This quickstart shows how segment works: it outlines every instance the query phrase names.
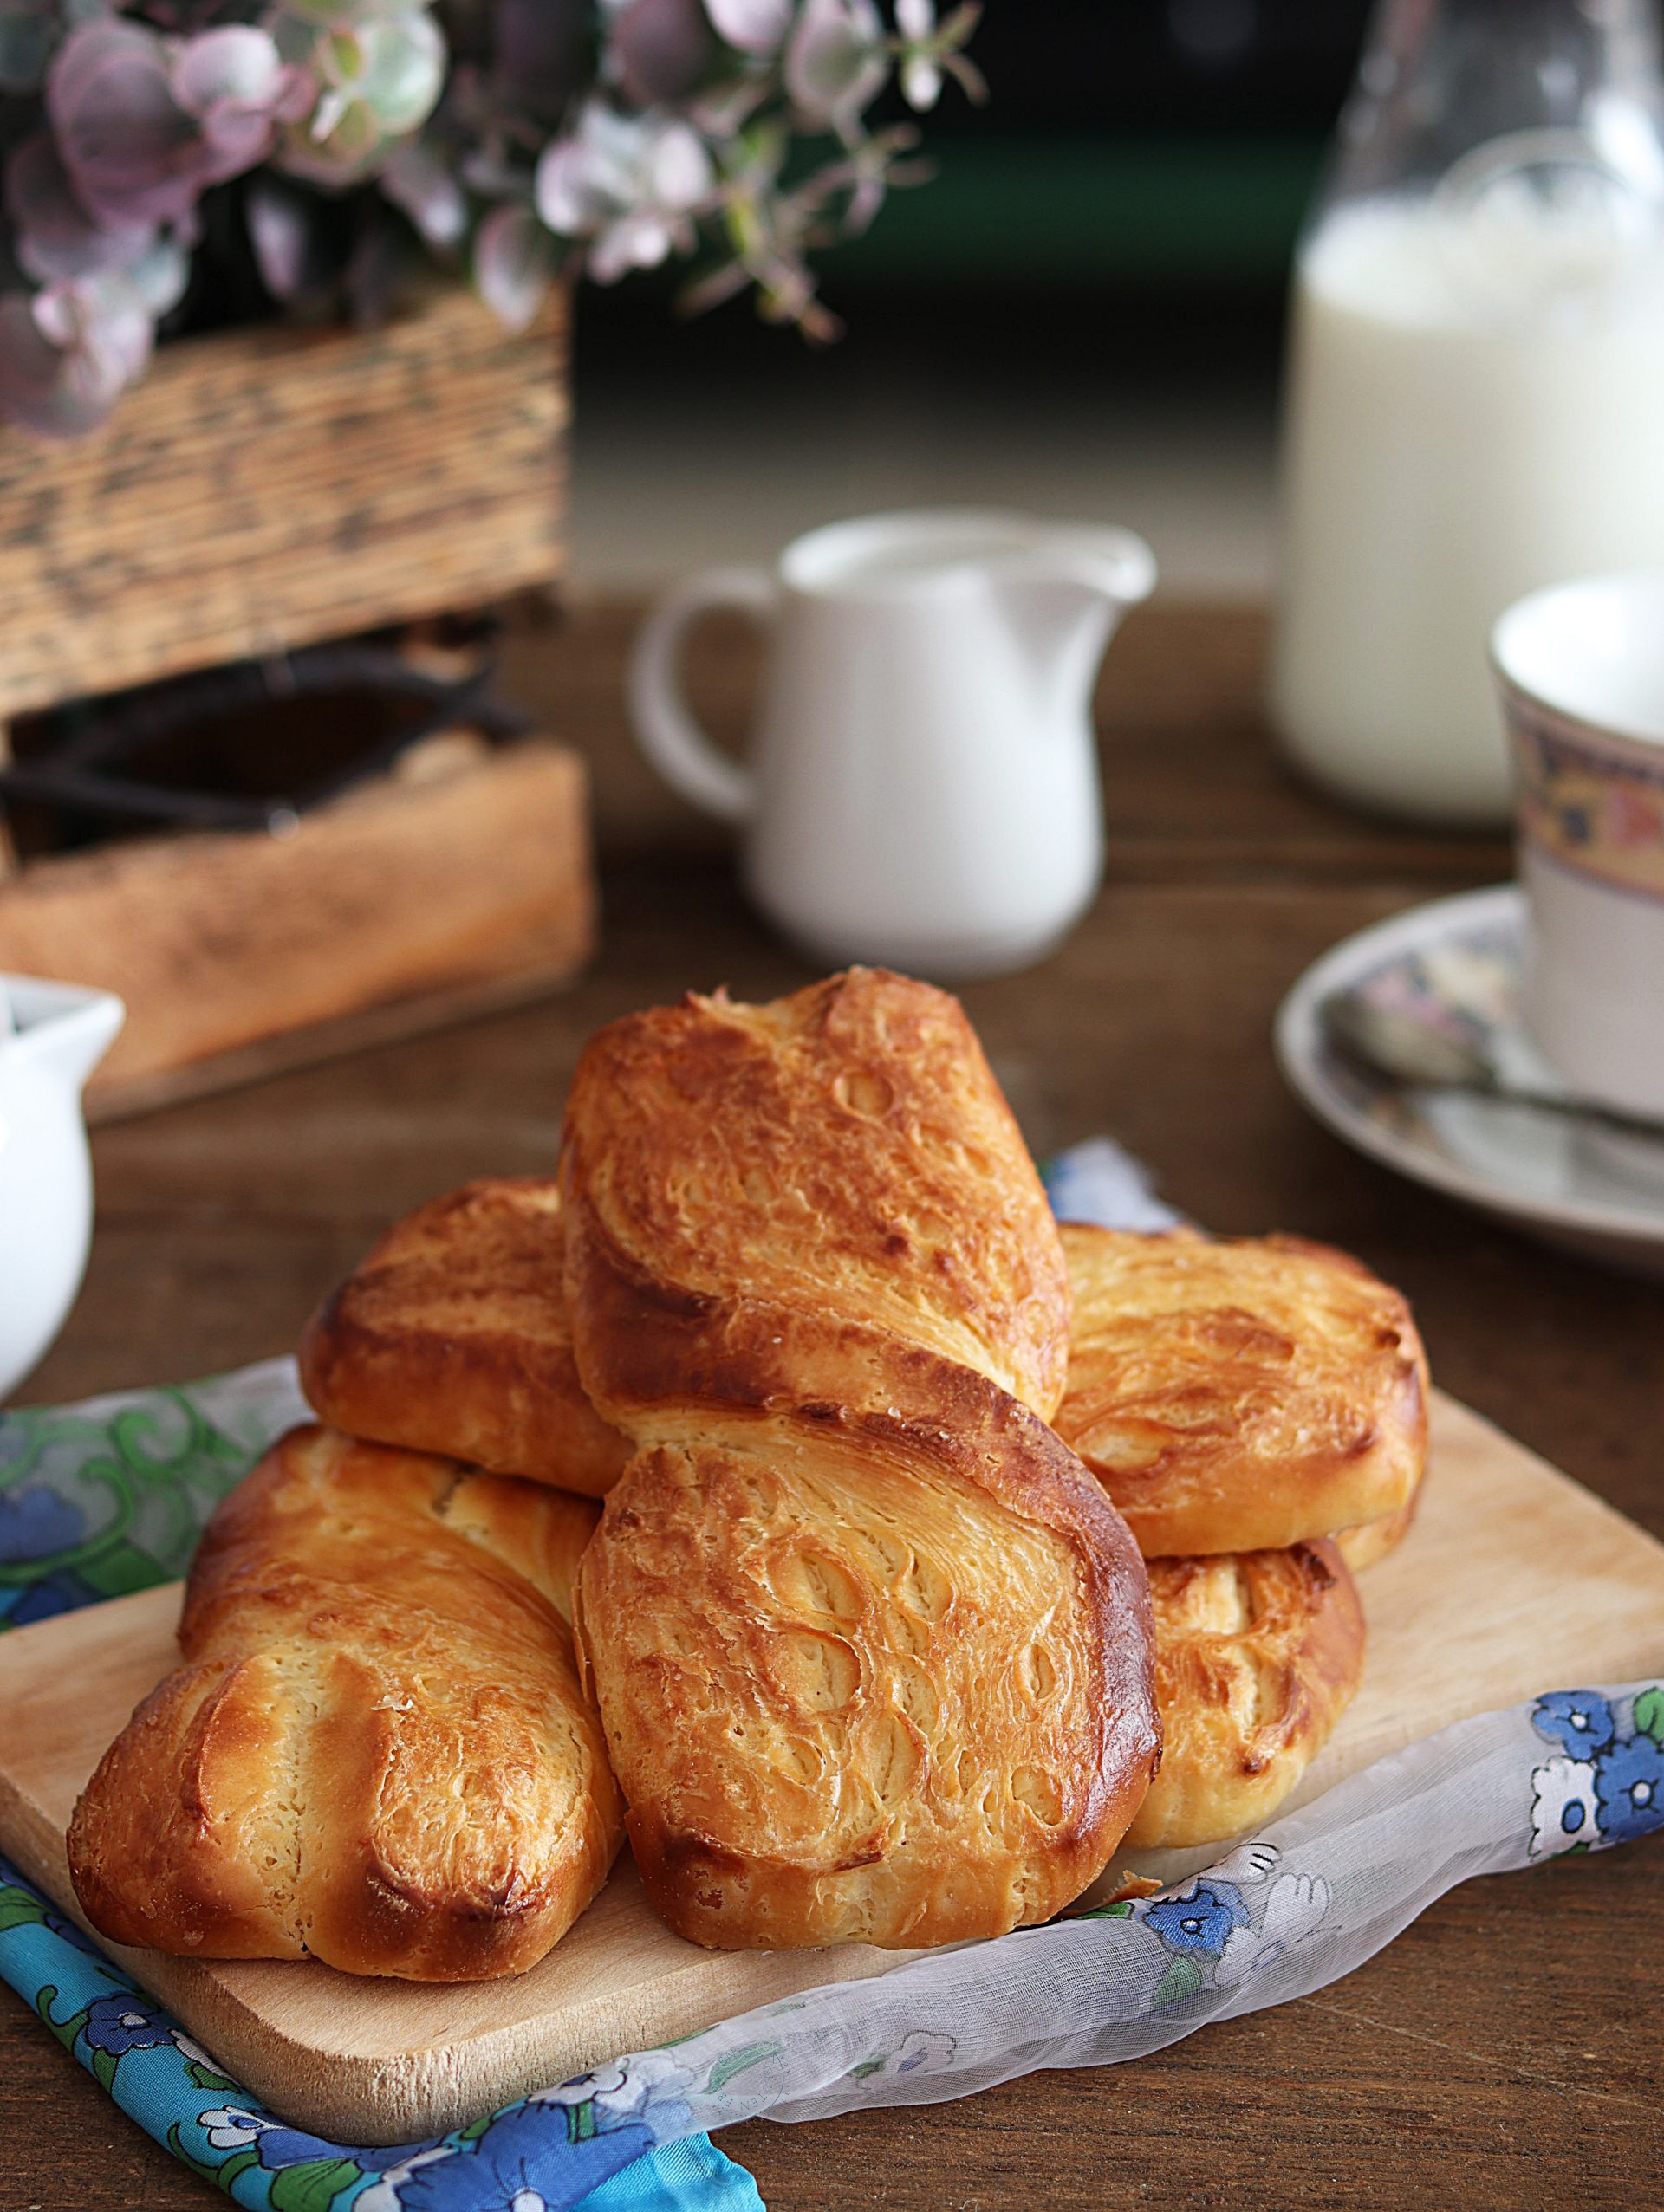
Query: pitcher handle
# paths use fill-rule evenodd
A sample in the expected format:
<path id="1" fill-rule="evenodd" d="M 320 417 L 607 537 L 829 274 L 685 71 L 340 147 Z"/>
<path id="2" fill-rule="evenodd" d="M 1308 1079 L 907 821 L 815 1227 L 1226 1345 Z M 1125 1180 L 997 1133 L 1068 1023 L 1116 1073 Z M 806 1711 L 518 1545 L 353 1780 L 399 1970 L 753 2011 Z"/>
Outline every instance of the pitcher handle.
<path id="1" fill-rule="evenodd" d="M 757 810 L 757 785 L 751 770 L 716 747 L 689 710 L 680 687 L 680 655 L 686 631 L 705 613 L 719 608 L 739 610 L 764 621 L 777 612 L 779 590 L 771 577 L 762 569 L 738 567 L 711 569 L 669 591 L 650 614 L 636 637 L 630 660 L 628 694 L 635 738 L 645 754 L 669 783 L 692 803 L 727 821 L 748 821 Z"/>

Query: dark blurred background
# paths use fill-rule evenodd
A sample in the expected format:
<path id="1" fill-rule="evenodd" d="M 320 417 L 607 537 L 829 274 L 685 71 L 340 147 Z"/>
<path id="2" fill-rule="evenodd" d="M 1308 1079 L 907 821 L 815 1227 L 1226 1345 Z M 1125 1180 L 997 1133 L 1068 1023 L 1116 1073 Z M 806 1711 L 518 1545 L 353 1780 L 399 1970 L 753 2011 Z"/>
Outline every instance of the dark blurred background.
<path id="1" fill-rule="evenodd" d="M 1368 0 L 991 0 L 971 47 L 992 96 L 975 109 L 952 87 L 923 126 L 934 181 L 894 195 L 868 236 L 825 256 L 823 294 L 848 326 L 835 347 L 814 350 L 737 305 L 692 324 L 673 315 L 669 285 L 650 280 L 584 295 L 579 321 L 574 537 L 579 587 L 652 583 L 707 560 L 764 557 L 801 528 L 877 505 L 988 499 L 1130 523 L 1152 538 L 1168 590 L 1251 596 L 1268 586 L 1277 378 L 1290 258 L 1362 41 Z"/>

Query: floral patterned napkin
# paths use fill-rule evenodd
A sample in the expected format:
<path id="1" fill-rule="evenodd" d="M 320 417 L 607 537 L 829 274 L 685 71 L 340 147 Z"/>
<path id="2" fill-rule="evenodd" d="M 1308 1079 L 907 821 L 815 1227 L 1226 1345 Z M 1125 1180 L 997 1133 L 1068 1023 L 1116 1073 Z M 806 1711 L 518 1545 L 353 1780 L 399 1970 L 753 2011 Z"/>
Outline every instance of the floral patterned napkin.
<path id="1" fill-rule="evenodd" d="M 708 2131 L 757 2116 L 809 2120 L 856 2107 L 955 2098 L 1039 2067 L 1110 2064 L 1145 2055 L 1219 2020 L 1306 1995 L 1357 1967 L 1455 1883 L 1568 1852 L 1588 1853 L 1664 1827 L 1664 1683 L 1547 1693 L 1531 1704 L 1468 1720 L 1366 1769 L 1167 1891 L 897 1965 L 871 1978 L 806 1992 L 547 2089 L 440 2139 L 367 2151 L 298 2131 L 247 2097 L 166 2014 L 12 1872 L 0 1865 L 0 1972 L 146 2131 L 246 2205 L 289 2212 L 757 2212 L 755 2189 L 706 2139 Z M 302 1411 L 290 1362 L 276 1361 L 201 1385 L 0 1417 L 0 1615 L 18 1623 L 179 1573 L 209 1511 L 262 1447 Z M 1136 1161 L 1102 1139 L 1052 1164 L 1047 1183 L 1060 1214 L 1148 1228 L 1173 1220 Z"/>
<path id="2" fill-rule="evenodd" d="M 376 2150 L 338 2144 L 289 2127 L 227 2076 L 164 2010 L 0 1858 L 0 1972 L 121 2108 L 184 2163 L 249 2207 L 296 2212 L 549 2212 L 582 2202 L 583 2212 L 763 2212 L 752 2179 L 662 2100 L 653 2128 L 641 2117 L 653 2074 L 615 2066 L 556 2087 L 442 2138 Z M 197 1386 L 117 1394 L 64 1409 L 29 1409 L 0 1415 L 0 1627 L 16 1626 L 179 1576 L 213 1508 L 275 1437 L 307 1415 L 290 1360 L 281 1359 Z"/>

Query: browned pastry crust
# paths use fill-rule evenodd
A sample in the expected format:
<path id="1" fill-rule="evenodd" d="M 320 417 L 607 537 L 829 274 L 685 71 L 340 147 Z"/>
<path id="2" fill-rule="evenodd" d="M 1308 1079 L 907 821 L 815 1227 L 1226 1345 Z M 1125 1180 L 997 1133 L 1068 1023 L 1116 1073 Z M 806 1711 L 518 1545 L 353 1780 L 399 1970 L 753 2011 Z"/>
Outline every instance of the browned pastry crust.
<path id="1" fill-rule="evenodd" d="M 1064 1448 L 1030 1412 L 962 1369 L 933 1430 L 874 1413 L 706 1420 L 699 1436 L 648 1448 L 613 1491 L 579 1574 L 578 1646 L 599 1701 L 625 1798 L 634 1857 L 654 1904 L 677 1932 L 712 1948 L 789 1947 L 859 1940 L 890 1948 L 939 1944 L 1050 1918 L 1097 1877 L 1141 1798 L 1159 1755 L 1150 1690 L 1148 1603 L 1141 1564 L 1123 1525 Z"/>
<path id="2" fill-rule="evenodd" d="M 552 1178 L 481 1180 L 431 1203 L 393 1225 L 310 1320 L 300 1346 L 301 1385 L 321 1420 L 354 1437 L 458 1459 L 498 1473 L 519 1475 L 593 1497 L 604 1495 L 628 1457 L 624 1439 L 596 1415 L 576 1376 L 566 1316 L 558 1186 Z"/>
<path id="3" fill-rule="evenodd" d="M 1407 1535 L 1414 1524 L 1420 1500 L 1422 1485 L 1419 1482 L 1407 1502 L 1394 1514 L 1339 1532 L 1333 1540 L 1350 1570 L 1355 1575 L 1368 1568 L 1396 1549 Z"/>
<path id="4" fill-rule="evenodd" d="M 1162 1768 L 1126 1835 L 1128 1846 L 1147 1849 L 1208 1844 L 1241 1833 L 1270 1818 L 1329 1737 L 1362 1680 L 1365 1642 L 1364 1619 L 1355 1586 L 1335 1544 L 1321 1541 L 1241 1554 L 1154 1560 L 1148 1567 L 1156 1628 L 1156 1686 L 1164 1736 Z"/>
<path id="5" fill-rule="evenodd" d="M 583 1379 L 597 1408 L 634 1435 L 620 1407 L 647 1410 L 675 1391 L 761 1406 L 814 1398 L 883 1400 L 894 1350 L 912 1346 L 980 1372 L 1048 1418 L 1061 1404 L 1069 1359 L 1069 1289 L 1056 1226 L 1020 1134 L 960 1006 L 943 991 L 880 971 L 856 969 L 764 1007 L 698 996 L 614 1022 L 589 1041 L 569 1100 L 561 1181 L 567 1204 L 567 1286 Z"/>
<path id="6" fill-rule="evenodd" d="M 1185 1229 L 1151 1236 L 1070 1224 L 1063 1230 L 1076 1309 L 1068 1391 L 1054 1425 L 1103 1482 L 1147 1557 L 1274 1549 L 1381 1518 L 1402 1508 L 1420 1480 L 1427 1453 L 1427 1362 L 1404 1299 L 1346 1255 L 1292 1237 L 1214 1241 Z"/>
<path id="7" fill-rule="evenodd" d="M 638 1863 L 657 1907 L 678 1931 L 713 1947 L 781 1947 L 852 1940 L 907 1947 L 995 1934 L 1057 1911 L 1106 1864 L 1157 1761 L 1147 1599 L 1132 1540 L 1083 1468 L 1017 1398 L 1050 1408 L 1061 1392 L 1068 1296 L 1056 1234 L 1023 1145 L 958 1005 L 925 986 L 859 970 L 769 1008 L 700 999 L 616 1024 L 590 1042 L 571 1090 L 562 1158 L 569 1300 L 578 1368 L 596 1404 L 642 1448 L 613 1492 L 579 1576 L 579 1646 L 605 1721 Z"/>
<path id="8" fill-rule="evenodd" d="M 303 1427 L 283 1437 L 215 1514 L 192 1567 L 179 1634 L 184 1664 L 145 1701 L 103 1759 L 75 1808 L 68 1843 L 74 1885 L 92 1924 L 116 1942 L 209 1957 L 315 1957 L 350 1972 L 454 1981 L 518 1973 L 542 1958 L 600 1887 L 621 1839 L 621 1810 L 595 1716 L 578 1682 L 568 1619 L 572 1580 L 597 1509 L 553 1491 Z"/>

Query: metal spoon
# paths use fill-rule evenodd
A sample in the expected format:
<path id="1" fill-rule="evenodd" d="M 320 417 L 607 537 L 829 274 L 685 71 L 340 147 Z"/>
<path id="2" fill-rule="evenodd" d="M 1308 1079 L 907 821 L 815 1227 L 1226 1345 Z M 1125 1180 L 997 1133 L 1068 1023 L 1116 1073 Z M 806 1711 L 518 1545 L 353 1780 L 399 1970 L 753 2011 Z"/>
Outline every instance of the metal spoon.
<path id="1" fill-rule="evenodd" d="M 1481 1048 L 1401 1010 L 1378 1006 L 1355 993 L 1341 992 L 1324 1000 L 1317 1011 L 1326 1041 L 1339 1055 L 1367 1071 L 1404 1085 L 1460 1091 L 1664 1142 L 1664 1119 L 1576 1096 L 1509 1082 Z"/>

